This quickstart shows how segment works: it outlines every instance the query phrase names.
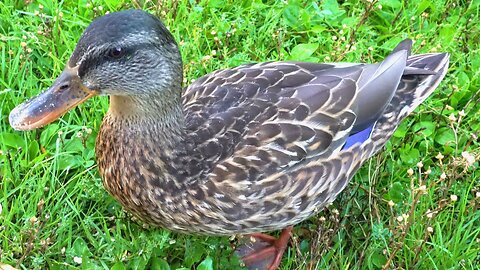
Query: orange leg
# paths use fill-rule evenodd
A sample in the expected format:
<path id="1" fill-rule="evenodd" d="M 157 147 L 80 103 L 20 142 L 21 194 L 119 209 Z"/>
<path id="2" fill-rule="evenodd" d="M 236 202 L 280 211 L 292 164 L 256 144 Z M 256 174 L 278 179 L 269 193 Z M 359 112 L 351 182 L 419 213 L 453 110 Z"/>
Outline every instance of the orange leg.
<path id="1" fill-rule="evenodd" d="M 254 239 L 254 241 L 261 241 L 267 244 L 257 249 L 254 248 L 248 255 L 242 257 L 242 260 L 249 269 L 253 270 L 258 268 L 258 265 L 264 265 L 266 261 L 271 262 L 267 269 L 269 270 L 273 270 L 277 269 L 280 264 L 283 255 L 288 243 L 293 226 L 290 226 L 284 229 L 283 229 L 278 239 L 269 235 L 264 234 L 260 233 L 256 233 L 248 235 L 249 237 Z M 265 270 L 263 269 L 257 269 L 260 270 Z"/>

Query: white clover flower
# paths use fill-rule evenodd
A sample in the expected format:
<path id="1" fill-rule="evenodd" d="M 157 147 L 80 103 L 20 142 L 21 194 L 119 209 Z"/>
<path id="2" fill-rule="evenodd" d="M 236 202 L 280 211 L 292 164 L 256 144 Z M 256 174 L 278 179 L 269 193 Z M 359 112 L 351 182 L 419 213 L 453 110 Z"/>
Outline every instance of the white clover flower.
<path id="1" fill-rule="evenodd" d="M 461 154 L 463 158 L 466 162 L 468 166 L 472 166 L 475 163 L 476 159 L 475 161 L 475 156 L 466 151 L 463 151 L 465 152 L 461 152 L 463 153 Z"/>
<path id="2" fill-rule="evenodd" d="M 452 112 L 448 118 L 451 122 L 455 122 L 457 119 L 453 113 Z"/>
<path id="3" fill-rule="evenodd" d="M 76 255 L 73 259 L 74 262 L 78 264 L 82 264 L 82 258 L 77 256 Z"/>

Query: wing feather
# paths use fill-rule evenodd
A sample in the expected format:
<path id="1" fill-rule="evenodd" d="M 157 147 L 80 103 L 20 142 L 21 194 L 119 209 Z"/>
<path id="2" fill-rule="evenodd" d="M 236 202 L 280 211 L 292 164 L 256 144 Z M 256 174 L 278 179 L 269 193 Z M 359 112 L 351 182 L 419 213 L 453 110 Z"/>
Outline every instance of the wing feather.
<path id="1" fill-rule="evenodd" d="M 333 65 L 289 62 L 274 62 L 251 65 L 246 65 L 213 73 L 198 80 L 185 90 L 184 105 L 187 122 L 187 131 L 191 134 L 190 138 L 200 153 L 205 153 L 205 157 L 211 161 L 212 182 L 219 178 L 235 179 L 239 182 L 246 180 L 254 182 L 274 173 L 290 169 L 307 160 L 331 153 L 341 146 L 355 122 L 354 103 L 358 88 L 356 82 L 362 73 L 362 65 L 337 68 Z M 332 69 L 340 70 L 344 77 L 333 74 Z"/>

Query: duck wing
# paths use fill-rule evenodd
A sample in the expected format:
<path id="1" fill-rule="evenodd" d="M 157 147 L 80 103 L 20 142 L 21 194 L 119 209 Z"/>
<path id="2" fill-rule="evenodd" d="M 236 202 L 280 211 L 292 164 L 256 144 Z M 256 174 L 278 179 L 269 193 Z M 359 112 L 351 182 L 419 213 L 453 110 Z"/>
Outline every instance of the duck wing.
<path id="1" fill-rule="evenodd" d="M 387 57 L 383 62 L 371 65 L 357 64 L 320 64 L 293 62 L 275 62 L 246 65 L 237 68 L 218 71 L 198 80 L 187 89 L 183 98 L 189 137 L 205 161 L 210 163 L 214 174 L 223 178 L 254 181 L 269 174 L 290 169 L 303 162 L 339 151 L 350 135 L 371 126 L 380 116 L 394 95 L 406 65 L 407 50 L 400 50 Z M 241 176 L 236 175 L 234 167 L 242 167 Z M 251 175 L 245 175 L 247 171 L 256 172 Z"/>

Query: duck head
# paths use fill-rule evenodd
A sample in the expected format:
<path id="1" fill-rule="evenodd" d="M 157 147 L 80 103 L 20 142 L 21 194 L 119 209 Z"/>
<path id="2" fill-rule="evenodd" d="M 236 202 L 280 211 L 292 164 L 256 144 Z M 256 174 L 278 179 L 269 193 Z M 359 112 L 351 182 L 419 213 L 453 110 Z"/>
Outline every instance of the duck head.
<path id="1" fill-rule="evenodd" d="M 106 15 L 93 21 L 83 33 L 64 70 L 49 89 L 30 100 L 23 103 L 12 110 L 9 117 L 10 125 L 17 130 L 29 130 L 41 127 L 52 122 L 77 105 L 96 95 L 107 95 L 120 98 L 147 101 L 171 94 L 179 99 L 183 72 L 181 58 L 177 45 L 173 37 L 160 20 L 152 15 L 140 10 L 127 10 Z"/>

